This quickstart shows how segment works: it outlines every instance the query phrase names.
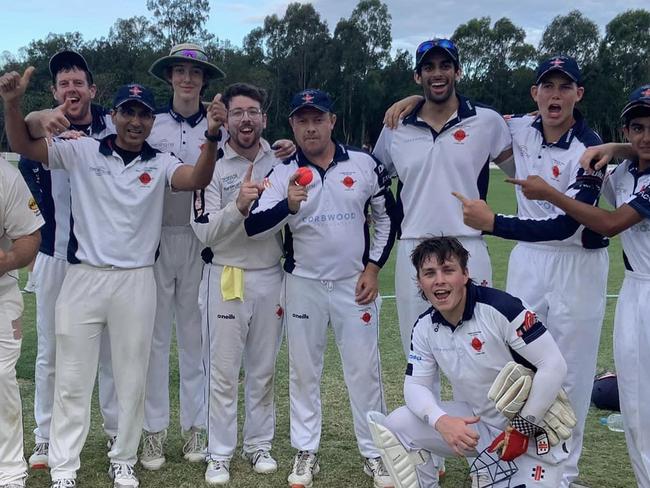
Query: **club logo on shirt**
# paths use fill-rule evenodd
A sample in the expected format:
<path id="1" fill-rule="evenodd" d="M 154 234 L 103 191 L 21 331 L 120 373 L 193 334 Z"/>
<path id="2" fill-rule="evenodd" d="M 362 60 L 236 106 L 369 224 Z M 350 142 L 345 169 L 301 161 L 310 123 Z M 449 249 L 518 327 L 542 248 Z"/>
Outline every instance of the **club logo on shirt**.
<path id="1" fill-rule="evenodd" d="M 517 336 L 521 337 L 534 326 L 537 322 L 537 318 L 535 313 L 531 311 L 526 311 L 524 319 L 522 324 L 517 330 Z"/>
<path id="2" fill-rule="evenodd" d="M 362 314 L 361 319 L 366 325 L 369 325 L 372 319 L 372 315 L 367 311 L 366 311 Z"/>
<path id="3" fill-rule="evenodd" d="M 462 129 L 457 129 L 453 134 L 454 139 L 458 142 L 462 142 L 467 136 L 468 134 Z"/>
<path id="4" fill-rule="evenodd" d="M 481 352 L 483 347 L 484 342 L 479 339 L 478 337 L 474 337 L 471 341 L 470 343 L 473 349 L 477 352 Z"/>
<path id="5" fill-rule="evenodd" d="M 142 173 L 141 173 L 138 178 L 140 182 L 144 185 L 148 185 L 152 180 L 152 179 L 151 175 L 147 172 L 146 171 Z"/>
<path id="6" fill-rule="evenodd" d="M 36 201 L 33 196 L 31 196 L 28 201 L 28 206 L 31 211 L 37 216 L 38 216 L 42 215 Z"/>
<path id="7" fill-rule="evenodd" d="M 343 184 L 346 188 L 351 189 L 354 185 L 356 181 L 350 176 L 348 175 L 349 176 L 345 176 L 342 181 Z"/>
<path id="8" fill-rule="evenodd" d="M 540 481 L 544 479 L 545 469 L 540 466 L 541 465 L 536 465 L 536 466 L 532 468 L 531 478 L 535 481 Z"/>
<path id="9" fill-rule="evenodd" d="M 283 316 L 284 312 L 282 306 L 279 304 L 277 304 L 276 307 L 276 315 L 279 319 L 280 318 Z"/>
<path id="10" fill-rule="evenodd" d="M 560 169 L 558 165 L 553 165 L 552 168 L 552 173 L 553 177 L 557 179 L 560 175 L 561 173 Z"/>

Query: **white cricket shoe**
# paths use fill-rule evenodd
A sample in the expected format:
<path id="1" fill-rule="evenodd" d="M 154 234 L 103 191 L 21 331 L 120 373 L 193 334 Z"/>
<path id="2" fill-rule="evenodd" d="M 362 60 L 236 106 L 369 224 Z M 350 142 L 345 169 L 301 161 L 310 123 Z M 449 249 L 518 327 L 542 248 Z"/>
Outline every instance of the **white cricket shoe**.
<path id="1" fill-rule="evenodd" d="M 209 459 L 205 474 L 205 480 L 208 485 L 222 485 L 228 483 L 230 479 L 229 469 L 230 461 L 228 460 L 219 460 Z"/>
<path id="2" fill-rule="evenodd" d="M 273 458 L 268 450 L 258 449 L 257 451 L 250 453 L 242 452 L 242 457 L 250 462 L 255 472 L 261 474 L 273 473 L 277 471 L 278 465 L 275 459 Z"/>
<path id="3" fill-rule="evenodd" d="M 42 442 L 40 443 L 36 443 L 34 447 L 33 452 L 28 461 L 31 469 L 48 469 L 48 464 L 49 442 Z"/>
<path id="4" fill-rule="evenodd" d="M 75 488 L 76 486 L 76 480 L 67 478 L 65 479 L 61 479 L 53 480 L 50 486 L 50 488 Z"/>
<path id="5" fill-rule="evenodd" d="M 376 488 L 394 488 L 394 483 L 383 462 L 380 456 L 375 458 L 366 458 L 364 464 L 364 473 L 373 478 L 374 486 Z"/>
<path id="6" fill-rule="evenodd" d="M 375 445 L 380 452 L 384 465 L 393 481 L 395 488 L 419 488 L 419 483 L 416 471 L 416 465 L 425 462 L 419 452 L 408 452 L 397 438 L 389 429 L 384 426 L 385 417 L 382 413 L 374 411 L 367 412 L 367 420 L 372 438 Z"/>
<path id="7" fill-rule="evenodd" d="M 187 461 L 195 463 L 206 461 L 207 451 L 207 436 L 205 430 L 192 427 L 188 434 L 188 438 L 183 447 L 183 451 L 184 457 Z"/>
<path id="8" fill-rule="evenodd" d="M 166 429 L 162 431 L 153 433 L 144 431 L 142 442 L 142 449 L 140 462 L 143 467 L 148 470 L 158 470 L 165 464 L 164 445 L 167 435 Z"/>
<path id="9" fill-rule="evenodd" d="M 300 451 L 295 455 L 292 470 L 288 477 L 288 483 L 291 488 L 311 488 L 313 484 L 313 477 L 319 473 L 320 469 L 319 463 L 316 454 L 306 451 Z"/>
<path id="10" fill-rule="evenodd" d="M 136 488 L 140 485 L 134 471 L 133 466 L 123 463 L 112 462 L 109 468 L 108 474 L 113 481 L 113 488 Z"/>

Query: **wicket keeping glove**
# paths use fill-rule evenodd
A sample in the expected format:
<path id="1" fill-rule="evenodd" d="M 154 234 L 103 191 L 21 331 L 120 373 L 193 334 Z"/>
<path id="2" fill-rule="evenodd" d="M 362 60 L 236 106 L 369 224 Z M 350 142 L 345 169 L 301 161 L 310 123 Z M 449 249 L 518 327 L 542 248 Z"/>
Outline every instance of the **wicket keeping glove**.
<path id="1" fill-rule="evenodd" d="M 518 415 L 514 415 L 510 425 L 500 434 L 494 440 L 488 448 L 488 452 L 492 453 L 496 451 L 501 460 L 508 461 L 512 461 L 517 457 L 523 454 L 528 450 L 529 438 L 541 432 L 541 428 Z"/>
<path id="2" fill-rule="evenodd" d="M 531 388 L 534 374 L 531 370 L 511 360 L 511 362 L 507 363 L 495 379 L 488 393 L 488 398 L 495 402 L 495 408 L 509 419 L 513 419 L 524 406 Z M 565 391 L 561 389 L 557 397 L 546 413 L 542 421 L 541 426 L 547 433 L 550 444 L 554 446 L 567 439 L 571 436 L 571 432 L 577 423 L 577 419 Z"/>

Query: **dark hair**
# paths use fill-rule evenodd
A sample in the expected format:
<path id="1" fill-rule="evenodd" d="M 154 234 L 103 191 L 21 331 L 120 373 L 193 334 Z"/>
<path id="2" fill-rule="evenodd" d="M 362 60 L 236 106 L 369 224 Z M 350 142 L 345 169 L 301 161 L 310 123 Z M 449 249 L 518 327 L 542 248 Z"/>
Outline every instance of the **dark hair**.
<path id="1" fill-rule="evenodd" d="M 258 102 L 263 111 L 266 101 L 266 91 L 253 85 L 245 83 L 235 83 L 230 85 L 226 88 L 222 97 L 222 101 L 228 110 L 229 109 L 230 101 L 236 96 L 245 96 Z"/>
<path id="2" fill-rule="evenodd" d="M 633 120 L 631 119 L 645 117 L 650 117 L 650 106 L 645 105 L 641 105 L 631 109 L 627 112 L 623 118 L 623 126 L 628 129 L 631 122 Z"/>
<path id="3" fill-rule="evenodd" d="M 469 255 L 468 251 L 464 248 L 458 239 L 454 237 L 441 236 L 437 237 L 428 238 L 421 242 L 411 253 L 411 261 L 416 270 L 418 277 L 420 269 L 426 260 L 432 256 L 436 257 L 439 264 L 441 264 L 452 257 L 456 257 L 463 271 L 467 271 L 467 266 Z"/>
<path id="4" fill-rule="evenodd" d="M 463 272 L 467 272 L 469 253 L 463 246 L 457 238 L 441 236 L 428 238 L 418 244 L 411 254 L 411 261 L 416 270 L 416 275 L 419 279 L 420 273 L 420 269 L 428 258 L 434 256 L 437 258 L 438 264 L 442 264 L 451 258 L 456 257 Z M 428 301 L 428 299 L 422 290 L 420 290 L 420 296 L 424 301 Z"/>
<path id="5" fill-rule="evenodd" d="M 94 82 L 92 73 L 83 67 L 82 67 L 70 62 L 65 62 L 58 66 L 58 70 L 52 75 L 52 83 L 56 89 L 57 80 L 56 79 L 58 75 L 61 71 L 67 72 L 76 69 L 80 71 L 85 71 L 86 79 L 88 86 L 92 86 Z"/>

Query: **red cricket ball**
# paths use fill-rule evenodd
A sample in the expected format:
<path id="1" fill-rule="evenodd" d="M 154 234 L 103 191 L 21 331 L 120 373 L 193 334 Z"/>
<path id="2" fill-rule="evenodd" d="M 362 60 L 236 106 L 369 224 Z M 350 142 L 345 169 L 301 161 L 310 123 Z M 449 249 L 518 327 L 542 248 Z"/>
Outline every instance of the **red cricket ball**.
<path id="1" fill-rule="evenodd" d="M 297 177 L 295 181 L 298 185 L 303 186 L 308 186 L 312 182 L 313 178 L 313 171 L 306 167 L 299 167 L 296 172 Z"/>

